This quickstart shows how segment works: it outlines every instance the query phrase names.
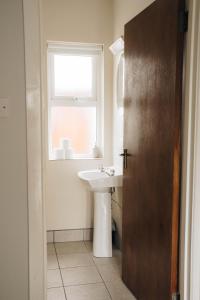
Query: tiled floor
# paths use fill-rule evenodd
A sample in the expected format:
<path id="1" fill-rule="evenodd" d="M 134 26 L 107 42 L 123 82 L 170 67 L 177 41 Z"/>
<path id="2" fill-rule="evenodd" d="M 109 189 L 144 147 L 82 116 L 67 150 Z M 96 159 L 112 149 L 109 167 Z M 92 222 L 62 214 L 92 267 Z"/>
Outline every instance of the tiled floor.
<path id="1" fill-rule="evenodd" d="M 69 242 L 65 243 L 48 244 L 48 290 L 47 292 L 48 300 L 117 300 L 136 300 L 122 282 L 120 274 L 121 272 L 121 253 L 117 250 L 113 250 L 113 258 L 94 258 L 92 254 L 92 242 Z"/>

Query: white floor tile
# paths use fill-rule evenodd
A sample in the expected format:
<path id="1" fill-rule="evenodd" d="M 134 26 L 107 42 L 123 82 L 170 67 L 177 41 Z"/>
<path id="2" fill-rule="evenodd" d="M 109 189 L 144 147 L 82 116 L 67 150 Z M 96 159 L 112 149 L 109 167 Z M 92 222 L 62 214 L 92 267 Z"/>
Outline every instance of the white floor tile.
<path id="1" fill-rule="evenodd" d="M 91 241 L 85 241 L 85 245 L 89 253 L 92 253 L 93 251 L 93 242 Z"/>
<path id="2" fill-rule="evenodd" d="M 48 255 L 52 255 L 55 254 L 55 248 L 53 243 L 48 243 L 47 246 L 47 253 Z"/>
<path id="3" fill-rule="evenodd" d="M 82 267 L 80 266 L 89 266 L 94 264 L 92 257 L 87 253 L 79 253 L 75 254 L 60 254 L 58 255 L 58 259 L 60 267 L 61 268 Z"/>
<path id="4" fill-rule="evenodd" d="M 121 265 L 115 264 L 98 264 L 100 265 L 96 265 L 99 272 L 105 281 L 108 280 L 114 281 L 116 279 L 120 279 L 121 281 Z"/>
<path id="5" fill-rule="evenodd" d="M 50 288 L 52 289 L 48 289 L 47 292 L 47 300 L 65 300 L 65 297 L 64 288 Z"/>
<path id="6" fill-rule="evenodd" d="M 98 265 L 98 269 L 111 295 L 112 299 L 117 300 L 136 300 L 136 299 L 127 288 L 124 284 L 121 278 L 120 270 L 120 266 L 115 265 L 111 264 L 106 264 L 104 265 Z"/>
<path id="7" fill-rule="evenodd" d="M 48 270 L 47 273 L 47 278 L 48 288 L 60 287 L 62 286 L 62 282 L 61 278 L 60 271 L 59 269 L 55 270 Z"/>
<path id="8" fill-rule="evenodd" d="M 88 251 L 84 243 L 85 242 L 67 242 L 65 243 L 57 243 L 55 244 L 56 248 L 57 254 L 70 254 L 83 253 L 87 253 Z"/>
<path id="9" fill-rule="evenodd" d="M 93 283 L 97 283 L 102 282 L 102 280 L 97 270 L 96 271 L 96 267 L 90 266 L 92 267 L 81 267 L 65 269 L 61 269 L 62 276 L 63 280 L 65 286 L 75 285 L 88 284 Z"/>
<path id="10" fill-rule="evenodd" d="M 83 241 L 83 231 L 82 229 L 80 230 L 69 230 L 55 231 L 54 236 L 55 234 L 54 238 L 56 243 L 63 242 L 79 241 Z"/>
<path id="11" fill-rule="evenodd" d="M 53 231 L 47 231 L 47 243 L 53 243 Z"/>
<path id="12" fill-rule="evenodd" d="M 120 265 L 121 263 L 121 252 L 118 250 L 114 250 L 113 253 L 113 257 L 109 258 L 101 258 L 93 257 L 94 263 L 97 265 L 114 264 Z"/>
<path id="13" fill-rule="evenodd" d="M 49 254 L 51 255 L 47 255 L 47 266 L 48 270 L 58 269 L 59 268 L 57 258 L 55 254 Z"/>
<path id="14" fill-rule="evenodd" d="M 104 284 L 103 283 L 99 283 L 97 284 L 92 284 L 88 285 L 76 286 L 66 287 L 65 289 L 67 297 L 68 300 L 111 300 L 111 299 L 107 290 Z"/>
<path id="15" fill-rule="evenodd" d="M 67 296 L 67 300 L 111 300 L 110 296 L 111 294 L 112 300 L 136 300 L 135 298 L 122 282 L 121 275 L 121 251 L 114 249 L 112 258 L 95 258 L 92 254 L 92 242 L 88 241 L 84 242 L 78 242 L 56 243 L 56 251 L 58 256 L 65 288 Z M 64 291 L 62 285 L 62 280 L 60 274 L 60 270 L 55 268 L 59 267 L 55 253 L 55 249 L 53 244 L 48 244 L 48 277 L 47 275 L 48 281 L 48 300 L 64 300 L 65 298 Z"/>
<path id="16" fill-rule="evenodd" d="M 91 241 L 93 238 L 93 229 L 84 229 L 83 234 L 84 241 Z"/>

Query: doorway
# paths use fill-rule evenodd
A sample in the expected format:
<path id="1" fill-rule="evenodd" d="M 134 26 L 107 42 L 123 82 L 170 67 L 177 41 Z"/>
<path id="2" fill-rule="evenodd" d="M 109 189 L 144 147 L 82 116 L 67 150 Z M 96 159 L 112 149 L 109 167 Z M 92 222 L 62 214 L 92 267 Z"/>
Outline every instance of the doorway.
<path id="1" fill-rule="evenodd" d="M 46 205 L 46 228 L 48 232 L 48 251 L 47 260 L 49 269 L 47 279 L 48 284 L 47 296 L 52 297 L 58 293 L 60 297 L 75 298 L 86 294 L 89 299 L 98 295 L 103 299 L 119 299 L 123 297 L 134 299 L 130 292 L 124 285 L 119 275 L 120 263 L 120 251 L 113 248 L 113 258 L 93 258 L 90 239 L 93 227 L 93 200 L 85 185 L 76 175 L 80 171 L 98 169 L 102 163 L 104 168 L 112 165 L 112 121 L 113 117 L 112 108 L 113 57 L 109 49 L 115 38 L 112 31 L 113 21 L 112 15 L 113 11 L 112 1 L 86 0 L 88 1 L 41 1 L 41 36 L 43 64 L 44 118 L 44 153 L 45 177 L 43 183 L 45 188 L 44 193 Z M 78 79 L 83 71 L 87 83 L 91 76 L 94 84 L 86 84 L 84 92 L 80 87 L 78 94 L 72 95 L 71 90 L 59 86 L 57 78 L 62 77 L 61 66 L 67 66 L 64 71 L 66 78 L 70 78 L 72 86 L 74 83 L 73 78 Z M 99 152 L 98 157 L 92 157 L 91 149 L 95 146 Z M 66 143 L 71 152 L 71 158 L 65 152 Z M 85 72 L 84 66 L 86 63 L 91 72 Z M 120 217 L 120 206 L 116 214 Z M 117 218 L 116 227 L 121 225 Z M 114 280 L 118 282 L 117 288 L 114 284 Z M 78 142 L 76 132 L 79 131 Z M 85 144 L 77 143 L 84 140 Z M 120 25 L 120 32 L 124 29 Z M 68 74 L 68 69 L 71 74 L 71 78 Z M 122 34 L 117 33 L 117 38 Z M 96 129 L 91 132 L 91 127 Z M 70 57 L 71 62 L 66 58 Z M 77 20 L 76 25 L 73 20 Z M 77 55 L 79 61 L 77 65 Z M 118 199 L 114 202 L 118 204 Z M 72 68 L 69 66 L 74 63 Z"/>
<path id="2" fill-rule="evenodd" d="M 29 244 L 30 270 L 30 299 L 38 299 L 45 300 L 45 284 L 44 286 L 45 278 L 45 261 L 44 257 L 45 239 L 46 241 L 44 230 L 44 210 L 42 201 L 41 174 L 41 128 L 37 127 L 32 136 L 36 137 L 36 143 L 31 144 L 31 139 L 27 140 L 30 144 L 28 148 L 29 172 L 29 236 L 30 240 Z M 40 91 L 41 84 L 39 76 L 40 72 L 40 50 L 39 27 L 38 28 L 39 22 L 38 18 L 39 14 L 39 2 L 24 0 L 25 22 L 26 57 L 26 63 L 27 79 L 27 99 L 27 113 L 28 119 L 32 121 L 33 128 L 35 128 L 35 121 L 34 117 L 35 115 L 39 116 L 41 107 L 40 104 Z M 38 144 L 38 152 L 32 151 L 30 150 L 35 148 L 35 144 Z M 32 127 L 30 123 L 28 123 L 28 135 L 32 129 Z M 34 67 L 32 63 L 33 57 L 34 53 L 35 60 Z M 30 111 L 30 107 L 34 103 L 34 110 Z M 34 37 L 34 40 L 29 41 L 29 36 Z M 31 162 L 33 162 L 33 157 L 35 160 L 34 167 Z M 190 4 L 190 5 L 195 7 L 195 2 Z M 32 95 L 31 97 L 30 90 L 32 87 Z M 37 165 L 37 173 L 34 171 Z M 187 285 L 188 281 L 185 282 Z"/>

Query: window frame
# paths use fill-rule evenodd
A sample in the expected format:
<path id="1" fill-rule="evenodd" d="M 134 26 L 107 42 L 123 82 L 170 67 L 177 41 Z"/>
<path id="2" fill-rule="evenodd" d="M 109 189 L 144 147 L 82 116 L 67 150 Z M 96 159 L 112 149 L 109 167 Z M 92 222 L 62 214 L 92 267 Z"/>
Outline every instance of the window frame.
<path id="1" fill-rule="evenodd" d="M 47 42 L 47 59 L 48 93 L 48 144 L 49 160 L 58 160 L 54 158 L 53 151 L 51 135 L 51 111 L 52 107 L 56 107 L 60 106 L 65 107 L 96 107 L 96 144 L 99 149 L 100 153 L 99 158 L 103 158 L 104 153 L 103 132 L 104 131 L 103 124 L 103 115 L 104 101 L 103 97 L 104 77 L 104 49 L 103 45 L 99 44 L 66 43 L 66 42 L 59 43 L 57 42 Z M 85 56 L 92 56 L 94 60 L 93 63 L 93 72 L 94 70 L 92 89 L 93 93 L 92 97 L 79 97 L 57 96 L 55 95 L 54 86 L 55 88 L 54 79 L 54 55 L 58 54 L 70 55 Z M 89 159 L 94 158 L 89 154 L 77 154 L 71 159 Z"/>

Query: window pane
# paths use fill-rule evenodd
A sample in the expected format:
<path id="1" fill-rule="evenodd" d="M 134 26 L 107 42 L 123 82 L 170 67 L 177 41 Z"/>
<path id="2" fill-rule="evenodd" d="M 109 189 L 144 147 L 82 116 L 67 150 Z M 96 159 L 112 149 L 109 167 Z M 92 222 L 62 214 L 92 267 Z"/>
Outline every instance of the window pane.
<path id="1" fill-rule="evenodd" d="M 51 128 L 52 148 L 54 149 L 60 147 L 60 141 L 63 137 L 71 140 L 71 145 L 73 149 L 73 154 L 90 154 L 92 150 L 96 141 L 96 107 L 53 107 L 51 111 Z"/>
<path id="2" fill-rule="evenodd" d="M 92 87 L 93 59 L 92 57 L 82 56 L 58 55 L 54 55 L 54 68 L 55 92 L 55 96 L 79 97 L 92 97 Z"/>

